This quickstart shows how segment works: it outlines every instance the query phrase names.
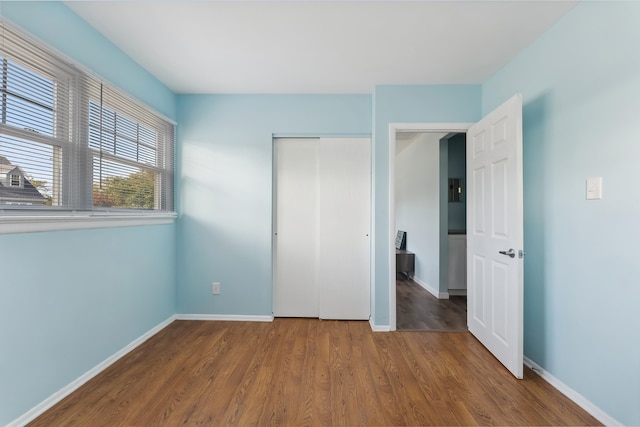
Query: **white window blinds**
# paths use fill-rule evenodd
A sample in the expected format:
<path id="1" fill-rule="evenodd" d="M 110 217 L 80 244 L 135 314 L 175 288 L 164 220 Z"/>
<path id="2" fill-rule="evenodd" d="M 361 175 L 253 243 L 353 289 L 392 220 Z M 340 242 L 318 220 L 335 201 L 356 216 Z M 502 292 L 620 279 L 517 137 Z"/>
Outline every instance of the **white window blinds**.
<path id="1" fill-rule="evenodd" d="M 62 175 L 63 157 L 69 155 L 72 139 L 71 118 L 73 114 L 71 102 L 75 80 L 71 69 L 47 53 L 37 48 L 20 33 L 3 24 L 0 48 L 1 108 L 0 137 L 0 207 L 47 206 L 63 206 L 63 194 L 68 190 L 63 188 Z M 21 185 L 12 186 L 11 175 L 20 177 Z"/>
<path id="2" fill-rule="evenodd" d="M 173 211 L 173 178 L 174 126 L 140 103 L 77 66 L 70 65 L 6 22 L 0 22 L 0 210 L 6 211 L 20 209 Z M 20 177 L 21 186 L 12 185 Z"/>

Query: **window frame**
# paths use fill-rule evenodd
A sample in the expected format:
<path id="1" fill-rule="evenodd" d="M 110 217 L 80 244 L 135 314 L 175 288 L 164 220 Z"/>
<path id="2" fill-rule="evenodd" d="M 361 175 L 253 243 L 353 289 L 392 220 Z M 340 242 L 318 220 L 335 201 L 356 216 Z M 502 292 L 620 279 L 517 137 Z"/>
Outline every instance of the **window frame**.
<path id="1" fill-rule="evenodd" d="M 53 78 L 56 85 L 59 78 L 74 80 L 69 87 L 70 104 L 74 110 L 66 122 L 55 121 L 53 137 L 0 123 L 0 132 L 10 137 L 18 138 L 53 147 L 55 159 L 52 174 L 59 174 L 58 182 L 52 182 L 52 187 L 58 186 L 57 191 L 52 188 L 52 194 L 57 194 L 59 206 L 29 206 L 11 207 L 0 204 L 0 234 L 94 228 L 172 224 L 177 217 L 175 210 L 175 163 L 176 123 L 84 67 L 2 17 L 0 26 L 5 26 L 64 66 L 63 73 L 33 71 L 39 75 Z M 156 176 L 154 203 L 154 209 L 138 209 L 93 207 L 92 195 L 93 181 L 92 162 L 95 151 L 89 145 L 88 131 L 89 127 L 89 101 L 92 95 L 81 86 L 88 79 L 95 79 L 120 96 L 153 116 L 166 127 L 167 133 L 159 133 L 158 138 L 170 138 L 156 147 L 156 165 L 138 163 L 113 155 L 114 161 L 154 172 Z M 130 117 L 116 107 L 107 104 L 103 105 L 141 125 L 146 125 L 145 121 Z M 54 136 L 60 131 L 71 136 L 68 141 Z M 23 67 L 20 60 L 9 54 L 8 59 Z M 160 155 L 165 156 L 160 164 L 158 159 Z M 71 178 L 83 181 L 80 185 Z M 166 210 L 158 210 L 162 206 L 167 206 Z M 172 150 L 169 154 L 167 148 Z"/>
<path id="2" fill-rule="evenodd" d="M 10 174 L 9 180 L 8 185 L 9 183 L 9 187 L 16 187 L 21 188 L 23 187 L 23 183 L 21 175 L 17 174 Z"/>

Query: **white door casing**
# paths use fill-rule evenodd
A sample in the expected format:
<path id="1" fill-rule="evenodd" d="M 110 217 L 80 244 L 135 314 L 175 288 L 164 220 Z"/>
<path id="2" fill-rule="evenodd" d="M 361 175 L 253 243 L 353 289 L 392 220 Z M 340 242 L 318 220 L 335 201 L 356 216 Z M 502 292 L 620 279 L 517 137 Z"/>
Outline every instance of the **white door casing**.
<path id="1" fill-rule="evenodd" d="M 368 319 L 370 312 L 370 188 L 371 184 L 370 161 L 370 138 L 286 139 L 275 139 L 275 167 L 274 276 L 274 317 L 318 317 L 326 319 Z"/>
<path id="2" fill-rule="evenodd" d="M 520 255 L 523 248 L 523 193 L 522 170 L 522 96 L 517 94 L 470 128 L 467 134 L 467 186 L 469 196 L 467 200 L 467 279 L 468 286 L 467 321 L 469 330 L 502 363 L 518 378 L 523 378 L 523 260 Z M 513 250 L 514 257 L 501 253 Z"/>
<path id="3" fill-rule="evenodd" d="M 390 331 L 396 331 L 396 287 L 395 238 L 397 233 L 395 218 L 395 166 L 396 144 L 396 136 L 398 132 L 424 132 L 447 133 L 466 133 L 473 123 L 390 123 L 389 125 L 388 178 L 389 182 L 388 189 L 389 195 L 388 202 L 389 210 L 387 239 L 385 245 L 388 249 L 389 265 L 388 275 L 389 327 Z"/>

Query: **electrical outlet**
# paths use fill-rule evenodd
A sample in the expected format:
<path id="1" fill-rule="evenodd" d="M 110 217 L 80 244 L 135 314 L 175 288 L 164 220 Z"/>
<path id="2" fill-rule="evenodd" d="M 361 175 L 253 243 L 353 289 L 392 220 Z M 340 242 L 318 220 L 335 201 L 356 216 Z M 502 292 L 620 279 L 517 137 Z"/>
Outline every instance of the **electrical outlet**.
<path id="1" fill-rule="evenodd" d="M 586 192 L 586 200 L 597 200 L 602 199 L 602 177 L 593 177 L 587 179 Z"/>
<path id="2" fill-rule="evenodd" d="M 219 295 L 221 292 L 221 286 L 219 282 L 213 282 L 212 285 L 212 294 L 217 295 Z"/>

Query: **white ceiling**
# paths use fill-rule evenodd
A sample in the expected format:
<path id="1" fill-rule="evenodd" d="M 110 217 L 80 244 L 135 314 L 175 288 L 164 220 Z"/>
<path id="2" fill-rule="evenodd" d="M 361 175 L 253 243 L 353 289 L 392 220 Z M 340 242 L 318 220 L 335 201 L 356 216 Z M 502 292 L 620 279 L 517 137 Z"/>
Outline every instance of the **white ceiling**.
<path id="1" fill-rule="evenodd" d="M 131 57 L 177 93 L 372 93 L 375 84 L 439 84 L 482 83 L 517 53 L 534 40 L 578 2 L 572 1 L 333 1 L 71 1 L 65 3 Z"/>

